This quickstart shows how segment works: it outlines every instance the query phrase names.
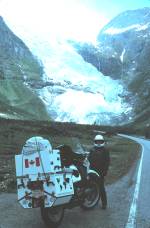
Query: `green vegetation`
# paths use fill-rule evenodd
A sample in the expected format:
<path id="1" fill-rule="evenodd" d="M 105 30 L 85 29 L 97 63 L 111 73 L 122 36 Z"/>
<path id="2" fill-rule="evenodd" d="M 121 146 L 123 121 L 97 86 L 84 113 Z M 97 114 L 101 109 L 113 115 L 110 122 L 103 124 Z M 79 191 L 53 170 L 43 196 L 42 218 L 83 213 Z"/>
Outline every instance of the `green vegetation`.
<path id="1" fill-rule="evenodd" d="M 23 58 L 23 60 L 22 58 L 19 62 L 19 66 L 20 65 L 23 73 L 24 71 L 26 76 L 27 74 L 27 79 L 30 80 L 36 80 L 36 81 L 41 79 L 43 74 L 43 67 L 41 66 L 40 65 L 36 59 Z"/>
<path id="2" fill-rule="evenodd" d="M 109 147 L 111 159 L 111 163 L 109 173 L 107 179 L 107 183 L 111 183 L 115 181 L 119 178 L 126 174 L 130 168 L 138 158 L 140 149 L 140 146 L 134 142 L 130 140 L 117 136 L 114 132 L 110 131 L 108 132 L 109 127 L 103 127 L 91 125 L 83 125 L 71 123 L 63 123 L 43 121 L 32 121 L 10 120 L 6 120 L 0 119 L 0 191 L 16 191 L 15 182 L 16 184 L 15 175 L 15 166 L 14 155 L 20 153 L 23 145 L 27 139 L 33 136 L 42 136 L 50 140 L 52 144 L 53 148 L 61 144 L 67 144 L 71 146 L 75 152 L 77 149 L 77 144 L 80 143 L 84 149 L 84 150 L 89 151 L 90 147 L 93 146 L 93 139 L 97 132 L 98 131 L 108 131 L 104 135 L 107 142 L 107 146 Z"/>
<path id="3" fill-rule="evenodd" d="M 10 118 L 15 119 L 50 120 L 46 110 L 45 106 L 38 96 L 24 83 L 30 84 L 31 81 L 35 83 L 41 81 L 43 73 L 43 68 L 36 58 L 32 54 L 30 51 L 20 39 L 12 33 L 2 20 L 0 31 L 1 29 L 1 35 L 0 48 L 1 46 L 0 55 L 0 117 Z"/>
<path id="4" fill-rule="evenodd" d="M 129 139 L 120 137 L 118 136 L 108 137 L 108 145 L 110 149 L 111 159 L 111 164 L 108 175 L 107 183 L 111 183 L 118 179 L 127 173 L 127 172 L 139 157 L 141 148 L 139 144 L 136 143 Z"/>
<path id="5" fill-rule="evenodd" d="M 7 119 L 8 118 L 23 119 L 48 120 L 49 118 L 45 107 L 41 100 L 37 97 L 37 95 L 33 93 L 31 89 L 27 88 L 23 83 L 22 81 L 16 80 L 1 80 L 0 83 L 0 113 L 6 114 Z"/>

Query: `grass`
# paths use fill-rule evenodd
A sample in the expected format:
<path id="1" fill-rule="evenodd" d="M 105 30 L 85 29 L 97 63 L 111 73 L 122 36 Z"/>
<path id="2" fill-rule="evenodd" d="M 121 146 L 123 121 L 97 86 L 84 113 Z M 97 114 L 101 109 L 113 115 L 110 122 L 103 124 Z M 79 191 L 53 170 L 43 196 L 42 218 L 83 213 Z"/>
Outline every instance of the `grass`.
<path id="1" fill-rule="evenodd" d="M 41 120 L 39 119 L 48 120 L 49 118 L 46 109 L 42 101 L 38 98 L 36 94 L 33 93 L 33 91 L 25 86 L 22 81 L 12 80 L 0 80 L 0 112 L 5 114 L 9 116 L 10 115 L 14 117 L 19 119 L 20 117 L 30 119 L 36 119 Z"/>
<path id="2" fill-rule="evenodd" d="M 112 183 L 120 178 L 126 174 L 138 158 L 139 158 L 140 154 L 141 146 L 138 144 L 129 139 L 120 137 L 118 136 L 113 136 L 108 139 L 108 142 L 110 150 L 111 159 L 110 170 L 109 168 L 107 183 Z"/>
<path id="3" fill-rule="evenodd" d="M 61 144 L 67 144 L 71 146 L 75 152 L 77 149 L 78 142 L 87 152 L 93 145 L 93 139 L 96 134 L 96 131 L 101 130 L 105 131 L 100 126 L 82 125 L 70 123 L 44 122 L 31 121 L 9 120 L 4 120 L 0 119 L 0 191 L 9 192 L 16 192 L 15 164 L 14 155 L 20 153 L 22 147 L 27 139 L 33 136 L 39 135 L 49 139 L 52 144 L 53 148 Z M 111 163 L 106 182 L 109 184 L 114 182 L 127 173 L 130 168 L 139 157 L 140 146 L 134 142 L 128 139 L 112 134 L 104 135 L 108 147 L 110 151 Z"/>

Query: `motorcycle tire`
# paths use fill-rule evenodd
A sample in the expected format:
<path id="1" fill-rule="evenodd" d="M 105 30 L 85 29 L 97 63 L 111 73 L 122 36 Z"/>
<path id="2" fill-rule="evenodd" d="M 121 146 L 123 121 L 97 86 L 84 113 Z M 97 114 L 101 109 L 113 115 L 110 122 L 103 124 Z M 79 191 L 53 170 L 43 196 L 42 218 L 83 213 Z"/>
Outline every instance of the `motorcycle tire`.
<path id="1" fill-rule="evenodd" d="M 64 208 L 61 206 L 56 206 L 58 207 L 47 208 L 41 207 L 41 216 L 46 226 L 50 228 L 57 228 L 61 223 L 63 219 L 64 215 Z"/>
<path id="2" fill-rule="evenodd" d="M 95 207 L 98 203 L 100 198 L 99 183 L 97 180 L 98 179 L 92 179 L 87 182 L 87 187 L 85 189 L 85 196 L 83 201 L 81 205 L 80 206 L 81 208 L 85 210 L 89 210 Z"/>

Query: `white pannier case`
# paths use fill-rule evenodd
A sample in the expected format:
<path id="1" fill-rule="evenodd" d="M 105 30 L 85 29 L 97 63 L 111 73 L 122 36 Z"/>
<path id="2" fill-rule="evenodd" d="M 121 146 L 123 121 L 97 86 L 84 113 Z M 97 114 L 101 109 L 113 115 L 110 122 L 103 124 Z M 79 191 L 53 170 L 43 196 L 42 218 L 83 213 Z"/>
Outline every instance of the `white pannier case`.
<path id="1" fill-rule="evenodd" d="M 28 139 L 23 147 L 21 154 L 15 155 L 16 171 L 17 182 L 18 200 L 24 208 L 33 208 L 41 206 L 42 203 L 44 207 L 50 207 L 68 203 L 72 197 L 74 193 L 73 183 L 72 178 L 72 174 L 71 170 L 62 168 L 61 162 L 60 151 L 58 150 L 53 150 L 51 145 L 49 141 L 41 137 L 36 136 Z"/>

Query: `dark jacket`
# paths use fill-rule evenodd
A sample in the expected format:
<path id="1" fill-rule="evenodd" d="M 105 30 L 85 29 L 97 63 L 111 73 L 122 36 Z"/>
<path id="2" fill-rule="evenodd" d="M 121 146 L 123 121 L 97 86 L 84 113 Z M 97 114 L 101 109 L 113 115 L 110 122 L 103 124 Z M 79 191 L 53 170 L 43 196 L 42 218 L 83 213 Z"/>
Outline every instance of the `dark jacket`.
<path id="1" fill-rule="evenodd" d="M 100 148 L 94 146 L 90 151 L 89 157 L 90 167 L 90 168 L 95 170 L 96 171 L 101 175 L 103 176 L 107 175 L 108 167 L 109 169 L 110 159 L 109 150 L 104 147 L 100 147 Z"/>

